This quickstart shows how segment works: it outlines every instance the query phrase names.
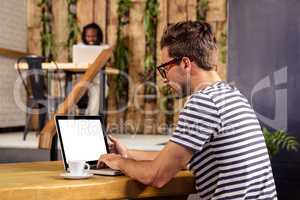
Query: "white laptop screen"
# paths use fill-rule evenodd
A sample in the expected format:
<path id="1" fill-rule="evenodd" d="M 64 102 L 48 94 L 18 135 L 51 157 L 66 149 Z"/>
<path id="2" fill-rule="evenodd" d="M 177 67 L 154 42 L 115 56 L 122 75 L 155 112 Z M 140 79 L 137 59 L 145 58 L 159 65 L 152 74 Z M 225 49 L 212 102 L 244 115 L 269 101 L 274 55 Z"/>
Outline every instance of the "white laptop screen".
<path id="1" fill-rule="evenodd" d="M 73 46 L 73 54 L 72 59 L 73 57 L 73 63 L 80 65 L 81 64 L 92 64 L 100 53 L 105 49 L 109 48 L 109 45 L 89 45 L 79 44 Z"/>
<path id="2" fill-rule="evenodd" d="M 89 161 L 98 160 L 99 156 L 107 153 L 105 140 L 104 138 L 101 121 L 96 119 L 58 119 L 58 125 L 60 130 L 61 140 L 62 140 L 65 157 L 67 163 L 71 160 L 80 160 Z"/>

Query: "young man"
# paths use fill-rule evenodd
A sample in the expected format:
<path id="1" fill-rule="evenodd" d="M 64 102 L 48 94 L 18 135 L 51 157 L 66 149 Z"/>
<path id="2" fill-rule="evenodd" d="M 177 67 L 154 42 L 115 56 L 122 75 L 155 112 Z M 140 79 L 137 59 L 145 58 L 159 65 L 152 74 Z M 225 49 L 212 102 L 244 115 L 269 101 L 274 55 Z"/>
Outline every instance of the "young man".
<path id="1" fill-rule="evenodd" d="M 77 105 L 81 111 L 80 114 L 84 115 L 97 115 L 99 114 L 100 94 L 100 79 L 98 74 L 94 79 L 90 87 L 89 86 L 89 91 L 81 98 Z M 103 33 L 100 27 L 95 23 L 91 23 L 84 26 L 83 29 L 81 36 L 82 44 L 87 45 L 101 45 L 103 42 Z M 104 80 L 106 80 L 105 85 L 105 98 L 107 98 L 108 90 L 107 79 Z"/>
<path id="2" fill-rule="evenodd" d="M 112 154 L 102 155 L 99 160 L 99 165 L 102 161 L 111 168 L 121 170 L 124 174 L 145 184 L 157 187 L 162 187 L 174 177 L 176 173 L 187 165 L 196 177 L 196 188 L 200 199 L 277 199 L 274 181 L 268 153 L 259 123 L 254 112 L 245 97 L 240 93 L 238 89 L 222 81 L 215 70 L 217 59 L 217 47 L 211 28 L 207 23 L 186 21 L 171 25 L 165 31 L 161 41 L 162 55 L 162 60 L 165 64 L 158 67 L 164 81 L 177 93 L 182 96 L 190 95 L 180 114 L 177 126 L 170 140 L 163 150 L 157 153 L 153 152 L 131 151 L 115 139 L 111 138 L 119 154 Z"/>
<path id="3" fill-rule="evenodd" d="M 95 23 L 90 23 L 83 27 L 83 29 L 81 37 L 83 43 L 87 45 L 101 45 L 103 41 L 103 34 L 101 28 Z"/>

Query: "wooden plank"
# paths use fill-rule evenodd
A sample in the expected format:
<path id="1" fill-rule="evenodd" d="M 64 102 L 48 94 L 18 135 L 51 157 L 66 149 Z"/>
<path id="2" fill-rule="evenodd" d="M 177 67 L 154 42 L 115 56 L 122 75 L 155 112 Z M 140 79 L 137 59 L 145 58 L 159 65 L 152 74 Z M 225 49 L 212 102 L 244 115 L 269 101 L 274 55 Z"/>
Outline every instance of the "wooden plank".
<path id="1" fill-rule="evenodd" d="M 65 0 L 56 0 L 52 2 L 53 23 L 52 28 L 52 29 L 54 37 L 54 42 L 56 47 L 55 56 L 55 60 L 58 62 L 67 62 L 68 60 L 68 49 L 66 48 L 66 44 L 68 37 L 68 22 L 67 24 L 68 18 L 68 12 L 67 1 Z"/>
<path id="2" fill-rule="evenodd" d="M 129 127 L 126 120 L 127 120 L 126 118 L 127 108 L 125 109 L 119 109 L 116 116 L 117 118 L 117 124 L 119 127 L 118 133 L 122 133 L 126 134 Z M 132 35 L 129 28 L 129 24 L 125 24 L 127 25 L 122 26 L 122 30 L 123 36 L 125 40 L 125 42 L 127 45 L 130 41 L 130 35 Z M 130 68 L 130 54 L 129 57 L 129 64 L 128 68 Z M 128 88 L 128 93 L 129 91 L 132 88 Z M 129 13 L 131 12 L 129 9 Z M 127 106 L 126 104 L 125 106 Z M 125 75 L 126 77 L 126 74 Z"/>
<path id="3" fill-rule="evenodd" d="M 68 61 L 69 53 L 67 46 L 68 34 L 69 30 L 68 29 L 68 8 L 67 1 L 65 0 L 57 0 L 52 2 L 52 11 L 53 17 L 52 26 L 53 38 L 55 47 L 54 56 L 54 60 L 57 62 L 66 62 Z M 50 94 L 53 96 L 59 96 L 61 97 L 66 96 L 61 88 L 61 85 L 67 84 L 63 81 L 58 80 L 60 79 L 64 80 L 65 78 L 65 74 L 58 73 L 50 75 L 52 76 L 51 80 L 48 81 L 48 88 L 50 88 L 51 89 Z"/>
<path id="4" fill-rule="evenodd" d="M 77 3 L 77 18 L 80 29 L 82 31 L 84 26 L 90 23 L 94 22 L 94 18 L 93 13 L 94 9 L 94 5 L 92 0 L 78 0 Z M 78 39 L 80 41 L 81 41 L 81 37 L 79 34 Z"/>
<path id="5" fill-rule="evenodd" d="M 107 41 L 109 45 L 115 45 L 117 37 L 117 33 L 118 17 L 117 11 L 118 7 L 118 0 L 111 0 L 109 1 L 108 2 L 108 19 L 107 30 L 108 34 L 107 37 Z"/>
<path id="6" fill-rule="evenodd" d="M 187 10 L 187 19 L 190 20 L 195 21 L 197 17 L 196 9 L 197 5 L 197 0 L 186 0 L 188 12 Z"/>
<path id="7" fill-rule="evenodd" d="M 119 124 L 117 120 L 117 107 L 115 90 L 116 86 L 115 77 L 112 77 L 108 79 L 109 88 L 110 87 L 108 95 L 108 104 L 107 123 L 109 128 L 114 132 L 118 132 L 118 128 Z M 117 17 L 118 17 L 117 13 L 118 3 L 117 5 L 117 0 L 109 0 L 108 2 L 107 0 L 108 6 L 107 17 L 109 18 L 107 19 L 108 23 L 106 28 L 107 30 L 107 43 L 110 45 L 115 45 L 116 41 L 117 32 L 117 25 L 118 21 Z"/>
<path id="8" fill-rule="evenodd" d="M 28 37 L 27 41 L 28 47 L 28 53 L 35 55 L 41 55 L 41 34 L 40 36 L 41 31 L 41 27 L 36 27 L 38 28 L 28 28 L 27 37 Z"/>
<path id="9" fill-rule="evenodd" d="M 221 58 L 221 50 L 222 46 L 221 41 L 222 39 L 223 41 L 222 34 L 224 34 L 224 30 L 227 25 L 227 21 L 222 21 L 224 22 L 217 22 L 216 29 L 216 36 L 219 49 L 219 53 L 218 66 L 217 71 L 220 76 L 222 80 L 227 80 L 227 63 L 222 63 Z"/>
<path id="10" fill-rule="evenodd" d="M 143 74 L 144 70 L 145 43 L 145 32 L 143 24 L 144 16 L 144 12 L 140 12 L 145 9 L 145 1 L 135 1 L 131 6 L 129 19 L 130 23 L 128 28 L 130 33 L 136 33 L 134 34 L 129 34 L 129 49 L 130 51 L 129 56 L 130 64 L 128 73 L 131 80 L 129 83 L 129 100 L 127 113 L 126 120 L 126 124 L 129 125 L 130 129 L 128 132 L 133 133 L 139 133 L 143 132 L 144 116 L 144 88 L 143 83 L 141 79 L 141 74 Z"/>
<path id="11" fill-rule="evenodd" d="M 75 85 L 70 93 L 63 103 L 64 104 L 60 105 L 56 114 L 67 114 L 73 105 L 75 105 L 87 90 L 88 88 L 89 83 L 94 79 L 97 74 L 106 63 L 111 56 L 112 54 L 112 48 L 108 48 L 108 49 L 103 50 L 101 54 L 97 57 L 95 61 L 89 68 L 81 78 L 79 82 Z M 42 129 L 41 134 L 39 141 L 39 148 L 49 149 L 51 148 L 52 138 L 56 133 L 54 120 L 53 119 L 48 121 L 44 128 Z"/>
<path id="12" fill-rule="evenodd" d="M 39 6 L 38 7 L 39 0 L 27 0 L 27 27 L 30 28 L 39 27 L 41 24 L 41 10 Z"/>
<path id="13" fill-rule="evenodd" d="M 144 185 L 126 176 L 95 176 L 89 179 L 72 181 L 61 178 L 59 174 L 64 172 L 63 164 L 60 160 L 55 162 L 39 162 L 29 163 L 7 164 L 0 164 L 0 195 L 2 200 L 22 199 L 31 200 L 41 199 L 46 200 L 54 199 L 67 200 L 71 199 L 75 200 L 84 199 L 135 199 L 155 197 L 161 197 L 167 199 L 173 199 L 177 196 L 187 195 L 195 192 L 194 176 L 188 171 L 181 171 L 165 186 L 159 189 Z"/>
<path id="14" fill-rule="evenodd" d="M 157 26 L 157 37 L 156 44 L 157 48 L 156 52 L 157 56 L 157 64 L 158 66 L 161 62 L 161 53 L 160 44 L 161 38 L 166 27 L 168 23 L 168 0 L 160 0 L 159 3 L 158 23 Z M 166 121 L 165 113 L 163 111 L 164 109 L 162 103 L 164 98 L 163 94 L 160 92 L 158 93 L 157 102 L 158 108 L 160 111 L 158 114 L 158 124 L 161 125 L 157 127 L 157 132 L 161 134 L 166 134 L 165 129 L 164 131 L 163 125 L 165 125 Z M 157 84 L 159 89 L 163 87 L 163 82 L 162 78 L 158 72 L 156 72 L 156 78 Z"/>
<path id="15" fill-rule="evenodd" d="M 169 9 L 169 13 L 168 11 L 169 17 L 168 15 L 169 21 L 169 23 L 175 23 L 181 21 L 185 21 L 187 20 L 186 3 L 187 0 L 171 0 L 169 4 L 168 3 Z"/>
<path id="16" fill-rule="evenodd" d="M 175 0 L 177 1 L 172 1 L 172 4 L 169 4 L 169 19 L 171 23 L 181 22 L 182 21 L 186 21 L 187 17 L 186 0 Z M 175 99 L 174 102 L 174 117 L 173 119 L 174 123 L 177 123 L 178 119 L 179 113 L 184 104 L 184 100 L 182 99 Z"/>
<path id="17" fill-rule="evenodd" d="M 107 26 L 106 28 L 106 23 L 107 9 L 106 11 L 107 1 L 105 0 L 94 0 L 94 17 L 93 21 L 99 25 L 103 33 L 103 42 L 105 43 L 106 39 L 105 41 L 106 36 L 106 32 Z"/>
<path id="18" fill-rule="evenodd" d="M 227 1 L 225 0 L 209 0 L 208 5 L 208 9 L 206 17 L 206 21 L 210 22 L 221 21 L 226 21 L 227 12 Z"/>
<path id="19" fill-rule="evenodd" d="M 28 50 L 27 51 L 31 54 L 37 55 L 41 55 L 41 41 L 40 43 L 41 38 L 40 34 L 41 30 L 41 9 L 38 5 L 39 0 L 27 0 L 27 46 Z"/>
<path id="20" fill-rule="evenodd" d="M 208 21 L 212 27 L 214 33 L 216 37 L 217 42 L 219 49 L 219 59 L 217 71 L 220 76 L 222 80 L 227 80 L 227 65 L 223 63 L 220 61 L 221 57 L 220 52 L 220 42 L 223 30 L 224 30 L 224 26 L 227 26 L 227 0 L 216 0 L 214 1 L 210 0 L 208 5 L 208 9 L 206 19 L 207 23 Z"/>
<path id="21" fill-rule="evenodd" d="M 27 48 L 28 54 L 39 55 L 41 55 L 41 41 L 40 43 L 41 38 L 40 34 L 41 30 L 41 9 L 38 5 L 39 1 L 37 0 L 27 0 Z M 37 115 L 33 115 L 30 125 L 33 130 L 37 130 L 38 124 L 38 119 Z"/>

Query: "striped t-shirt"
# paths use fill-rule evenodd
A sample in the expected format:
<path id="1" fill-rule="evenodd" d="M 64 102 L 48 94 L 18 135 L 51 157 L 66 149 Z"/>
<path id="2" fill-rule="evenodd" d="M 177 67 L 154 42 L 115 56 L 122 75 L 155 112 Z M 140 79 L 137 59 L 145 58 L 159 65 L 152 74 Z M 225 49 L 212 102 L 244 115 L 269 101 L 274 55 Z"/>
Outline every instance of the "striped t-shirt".
<path id="1" fill-rule="evenodd" d="M 170 140 L 187 148 L 193 150 L 193 156 L 189 163 L 188 167 L 192 171 L 196 178 L 196 189 L 200 199 L 222 199 L 226 200 L 233 199 L 277 199 L 275 186 L 269 157 L 260 125 L 253 110 L 244 96 L 234 87 L 225 82 L 218 82 L 192 94 L 186 103 L 180 114 L 177 126 Z"/>

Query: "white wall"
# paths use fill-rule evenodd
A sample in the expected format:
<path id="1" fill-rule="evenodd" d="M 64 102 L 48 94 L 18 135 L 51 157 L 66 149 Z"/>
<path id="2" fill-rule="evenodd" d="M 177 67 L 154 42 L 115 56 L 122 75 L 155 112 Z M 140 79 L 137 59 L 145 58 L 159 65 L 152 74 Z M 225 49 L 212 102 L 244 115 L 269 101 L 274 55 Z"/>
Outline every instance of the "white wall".
<path id="1" fill-rule="evenodd" d="M 8 58 L 0 56 L 0 127 L 5 127 L 20 126 L 25 124 L 25 112 L 22 111 L 20 106 L 16 105 L 18 104 L 20 105 L 25 103 L 24 98 L 25 100 L 25 93 L 22 84 L 20 88 L 16 93 L 18 95 L 14 95 L 14 89 L 17 77 L 16 71 L 14 67 L 15 59 Z M 18 101 L 17 99 L 19 95 L 20 99 Z"/>
<path id="2" fill-rule="evenodd" d="M 23 52 L 27 52 L 27 41 L 26 10 L 26 0 L 0 0 L 0 48 L 4 48 L 17 51 Z"/>
<path id="3" fill-rule="evenodd" d="M 26 17 L 26 0 L 0 0 L 0 48 L 23 52 L 27 52 L 27 40 Z M 22 111 L 15 101 L 14 88 L 17 77 L 17 72 L 14 67 L 16 59 L 8 58 L 0 55 L 0 128 L 5 127 L 20 126 L 25 124 L 25 112 Z M 24 88 L 21 88 L 17 93 L 21 98 L 24 104 Z M 20 100 L 17 101 L 20 103 Z"/>

